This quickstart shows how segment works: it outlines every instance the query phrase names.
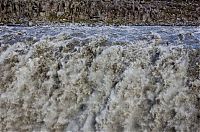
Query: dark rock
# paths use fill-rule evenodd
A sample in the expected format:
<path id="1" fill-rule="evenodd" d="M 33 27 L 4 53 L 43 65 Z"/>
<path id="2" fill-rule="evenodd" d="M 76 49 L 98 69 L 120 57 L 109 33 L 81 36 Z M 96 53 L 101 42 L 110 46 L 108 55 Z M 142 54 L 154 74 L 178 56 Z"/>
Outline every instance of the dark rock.
<path id="1" fill-rule="evenodd" d="M 149 1 L 147 0 L 138 2 L 133 0 L 129 1 L 123 0 L 124 1 L 111 0 L 113 1 L 93 0 L 61 0 L 63 1 L 53 0 L 49 1 L 45 0 L 31 0 L 27 1 L 21 0 L 0 0 L 0 23 L 24 23 L 24 21 L 31 21 L 35 22 L 37 21 L 50 22 L 54 21 L 59 22 L 80 22 L 91 23 L 102 22 L 110 24 L 131 24 L 138 25 L 136 24 L 145 25 L 200 25 L 199 17 L 200 19 L 200 14 L 199 10 L 200 4 L 198 1 L 193 0 L 192 3 L 188 1 L 183 1 L 173 0 L 169 2 L 164 0 L 165 1 Z"/>

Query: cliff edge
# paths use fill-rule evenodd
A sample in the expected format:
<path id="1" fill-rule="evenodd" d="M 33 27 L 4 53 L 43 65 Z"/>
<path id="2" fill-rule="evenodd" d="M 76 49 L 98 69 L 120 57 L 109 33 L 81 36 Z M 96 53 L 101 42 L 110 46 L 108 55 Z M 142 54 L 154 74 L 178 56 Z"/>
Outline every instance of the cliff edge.
<path id="1" fill-rule="evenodd" d="M 194 0 L 190 1 L 173 0 L 169 1 L 164 0 L 160 1 L 145 0 L 141 1 L 129 0 L 0 0 L 0 23 L 11 23 L 18 24 L 31 21 L 34 22 L 80 22 L 91 23 L 100 22 L 110 24 L 131 24 L 138 25 L 136 24 L 145 25 L 200 25 L 200 3 Z"/>

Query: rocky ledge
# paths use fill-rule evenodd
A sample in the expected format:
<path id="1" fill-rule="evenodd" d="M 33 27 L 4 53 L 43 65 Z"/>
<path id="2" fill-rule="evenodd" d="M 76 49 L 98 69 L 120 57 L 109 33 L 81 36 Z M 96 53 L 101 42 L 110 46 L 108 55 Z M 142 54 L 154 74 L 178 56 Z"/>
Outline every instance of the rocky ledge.
<path id="1" fill-rule="evenodd" d="M 149 25 L 200 25 L 200 3 L 196 0 L 189 1 L 177 0 L 170 0 L 172 1 L 162 0 L 155 1 L 149 0 L 138 1 L 132 0 L 76 0 L 0 0 L 0 21 L 2 24 L 7 23 L 23 23 L 31 21 L 34 22 L 42 21 L 43 22 L 83 22 L 88 23 L 101 22 L 109 24 L 111 23 L 118 24 L 131 24 L 138 25 L 136 24 Z"/>

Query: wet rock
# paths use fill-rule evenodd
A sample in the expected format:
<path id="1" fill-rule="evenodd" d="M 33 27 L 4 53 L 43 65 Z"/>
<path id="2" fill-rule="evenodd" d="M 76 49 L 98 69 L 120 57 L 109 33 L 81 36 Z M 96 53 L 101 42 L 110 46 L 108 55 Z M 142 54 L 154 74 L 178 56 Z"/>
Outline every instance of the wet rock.
<path id="1" fill-rule="evenodd" d="M 174 0 L 169 2 L 165 1 L 150 1 L 125 1 L 127 0 L 119 1 L 116 0 L 112 1 L 107 1 L 99 0 L 95 1 L 89 0 L 81 0 L 83 1 L 75 0 L 65 0 L 61 1 L 55 0 L 47 1 L 39 0 L 37 1 L 33 0 L 27 1 L 19 0 L 15 1 L 5 0 L 0 0 L 0 23 L 24 23 L 25 18 L 29 21 L 51 21 L 64 22 L 68 21 L 73 22 L 84 22 L 88 23 L 99 22 L 118 24 L 146 24 L 150 25 L 154 24 L 165 25 L 173 25 L 171 24 L 180 25 L 199 25 L 199 17 L 200 19 L 199 6 L 200 6 L 198 1 L 193 1 L 192 3 L 188 1 L 181 2 Z"/>

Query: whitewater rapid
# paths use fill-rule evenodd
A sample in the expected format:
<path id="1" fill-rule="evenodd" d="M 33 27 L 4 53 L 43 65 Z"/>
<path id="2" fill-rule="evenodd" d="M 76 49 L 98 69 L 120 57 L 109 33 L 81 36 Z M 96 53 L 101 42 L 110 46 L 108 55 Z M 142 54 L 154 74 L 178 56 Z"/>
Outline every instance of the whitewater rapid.
<path id="1" fill-rule="evenodd" d="M 171 45 L 179 45 L 177 44 L 186 45 L 195 48 L 195 47 L 199 47 L 200 35 L 200 27 L 196 26 L 93 26 L 79 25 L 70 24 L 66 25 L 52 25 L 27 27 L 19 26 L 0 26 L 0 44 L 13 44 L 17 42 L 22 42 L 31 40 L 38 41 L 42 39 L 49 38 L 61 35 L 65 34 L 63 35 L 79 40 L 81 40 L 90 39 L 98 37 L 104 37 L 108 40 L 112 42 L 134 42 L 140 40 L 148 40 L 152 39 L 152 36 L 158 36 L 162 38 L 163 43 L 167 43 Z M 182 38 L 182 40 L 179 39 Z"/>
<path id="2" fill-rule="evenodd" d="M 157 26 L 153 27 L 143 26 L 122 26 L 118 27 L 110 26 L 93 26 L 67 25 L 69 26 L 48 26 L 18 27 L 0 26 L 0 33 L 0 127 L 0 131 L 91 131 L 126 131 L 124 132 L 134 131 L 199 131 L 200 121 L 200 33 L 200 27 L 167 27 Z"/>

